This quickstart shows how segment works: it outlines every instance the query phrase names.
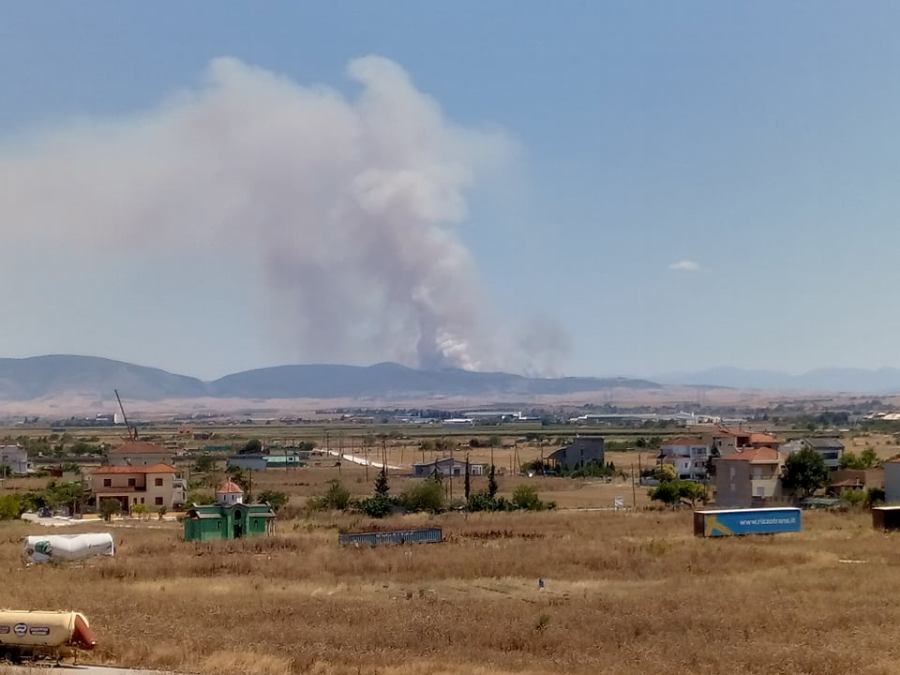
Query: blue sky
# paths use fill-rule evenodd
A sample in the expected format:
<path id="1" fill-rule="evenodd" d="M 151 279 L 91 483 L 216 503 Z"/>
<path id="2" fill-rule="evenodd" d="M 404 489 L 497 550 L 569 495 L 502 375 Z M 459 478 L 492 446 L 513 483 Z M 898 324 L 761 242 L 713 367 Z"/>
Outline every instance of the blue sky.
<path id="1" fill-rule="evenodd" d="M 394 61 L 461 126 L 504 130 L 521 148 L 505 177 L 476 185 L 459 232 L 473 257 L 498 321 L 532 314 L 562 323 L 571 337 L 571 349 L 559 367 L 568 374 L 650 374 L 726 364 L 798 371 L 823 365 L 900 366 L 894 338 L 900 328 L 894 300 L 900 277 L 894 254 L 900 243 L 900 134 L 900 42 L 896 38 L 900 7 L 897 3 L 799 2 L 515 2 L 151 3 L 97 1 L 90 3 L 3 2 L 0 26 L 0 151 L 26 133 L 88 118 L 114 119 L 143 112 L 176 90 L 196 85 L 211 59 L 228 55 L 308 85 L 322 84 L 353 94 L 344 70 L 352 58 L 376 53 Z M 0 251 L 1 352 L 9 357 L 61 351 L 105 355 L 209 377 L 244 368 L 303 359 L 271 337 L 256 270 L 239 260 L 185 248 L 116 250 L 96 261 L 24 237 Z"/>

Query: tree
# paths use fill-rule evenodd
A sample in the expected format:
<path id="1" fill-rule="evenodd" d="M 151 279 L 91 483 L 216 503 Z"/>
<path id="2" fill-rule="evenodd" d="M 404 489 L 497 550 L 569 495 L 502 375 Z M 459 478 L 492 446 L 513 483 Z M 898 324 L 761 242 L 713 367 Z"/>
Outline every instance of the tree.
<path id="1" fill-rule="evenodd" d="M 111 521 L 113 516 L 119 514 L 121 511 L 121 506 L 118 500 L 114 499 L 103 499 L 100 503 L 100 510 L 103 520 L 107 521 Z"/>
<path id="2" fill-rule="evenodd" d="M 495 471 L 495 467 L 492 463 L 489 471 L 488 488 L 488 494 L 489 498 L 493 500 L 496 496 L 498 485 L 496 480 Z"/>
<path id="3" fill-rule="evenodd" d="M 197 458 L 194 467 L 194 471 L 201 473 L 207 473 L 215 470 L 216 466 L 216 461 L 210 454 L 204 454 Z"/>
<path id="4" fill-rule="evenodd" d="M 469 498 L 471 490 L 470 467 L 469 457 L 467 453 L 465 463 L 464 493 L 464 497 L 467 502 Z"/>
<path id="5" fill-rule="evenodd" d="M 386 467 L 383 465 L 376 479 L 374 488 L 375 490 L 375 494 L 384 498 L 388 498 L 390 489 L 388 479 Z"/>
<path id="6" fill-rule="evenodd" d="M 79 504 L 84 500 L 84 485 L 80 482 L 59 482 L 51 480 L 48 484 L 44 494 L 46 503 L 50 508 L 55 509 L 64 506 L 71 508 L 73 512 L 77 511 Z"/>
<path id="7" fill-rule="evenodd" d="M 785 463 L 782 478 L 782 485 L 800 498 L 808 497 L 829 483 L 830 475 L 829 470 L 820 454 L 811 448 L 806 447 L 789 456 Z"/>
<path id="8" fill-rule="evenodd" d="M 839 463 L 839 469 L 864 469 L 861 458 L 851 451 L 846 451 L 841 456 Z"/>
<path id="9" fill-rule="evenodd" d="M 677 479 L 677 473 L 674 466 L 670 464 L 661 464 L 654 470 L 654 475 L 661 483 L 673 481 Z"/>
<path id="10" fill-rule="evenodd" d="M 680 490 L 675 481 L 663 481 L 656 487 L 650 490 L 649 493 L 651 500 L 660 501 L 668 505 L 674 505 L 678 503 L 680 499 Z"/>
<path id="11" fill-rule="evenodd" d="M 246 442 L 244 446 L 240 449 L 239 454 L 258 454 L 262 452 L 262 442 L 258 439 L 251 439 Z"/>
<path id="12" fill-rule="evenodd" d="M 289 502 L 289 496 L 283 492 L 271 490 L 266 490 L 259 493 L 258 498 L 260 502 L 269 504 L 274 512 L 278 512 Z"/>
<path id="13" fill-rule="evenodd" d="M 691 481 L 679 481 L 679 497 L 690 501 L 693 508 L 697 501 L 706 502 L 708 498 L 707 487 L 700 483 Z"/>
<path id="14" fill-rule="evenodd" d="M 250 480 L 248 476 L 246 476 L 241 468 L 236 466 L 234 467 L 229 467 L 227 470 L 230 480 L 239 485 L 244 492 L 247 493 L 248 502 L 249 502 Z"/>
<path id="15" fill-rule="evenodd" d="M 860 455 L 861 464 L 863 469 L 869 469 L 874 467 L 878 461 L 877 455 L 873 447 L 867 446 Z"/>

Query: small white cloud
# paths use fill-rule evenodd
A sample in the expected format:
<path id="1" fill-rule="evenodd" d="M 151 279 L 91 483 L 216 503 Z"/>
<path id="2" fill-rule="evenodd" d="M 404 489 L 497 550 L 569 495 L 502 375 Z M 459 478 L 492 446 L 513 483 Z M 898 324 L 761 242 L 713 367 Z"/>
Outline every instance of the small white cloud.
<path id="1" fill-rule="evenodd" d="M 669 270 L 684 272 L 696 272 L 700 270 L 700 264 L 691 260 L 680 260 L 669 265 Z"/>

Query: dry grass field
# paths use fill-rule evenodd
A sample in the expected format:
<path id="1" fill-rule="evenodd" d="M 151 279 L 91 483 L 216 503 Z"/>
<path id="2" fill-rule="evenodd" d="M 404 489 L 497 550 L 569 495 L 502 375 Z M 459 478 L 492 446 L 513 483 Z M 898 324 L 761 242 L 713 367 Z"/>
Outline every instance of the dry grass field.
<path id="1" fill-rule="evenodd" d="M 279 520 L 275 537 L 213 544 L 182 543 L 180 524 L 155 520 L 88 523 L 52 532 L 111 531 L 119 544 L 118 556 L 81 565 L 25 567 L 19 555 L 22 536 L 48 531 L 22 522 L 0 522 L 0 607 L 31 609 L 76 609 L 87 613 L 102 643 L 90 659 L 113 664 L 201 673 L 360 675 L 607 673 L 900 673 L 900 536 L 874 532 L 867 513 L 805 513 L 803 533 L 722 540 L 694 539 L 689 511 L 652 510 L 644 489 L 620 478 L 613 482 L 514 475 L 515 465 L 540 457 L 541 446 L 503 438 L 505 448 L 494 449 L 501 494 L 508 495 L 522 482 L 534 483 L 543 499 L 556 501 L 560 510 L 549 512 L 394 517 L 374 524 L 381 528 L 434 524 L 444 528 L 446 543 L 376 549 L 342 549 L 336 544 L 339 529 L 364 529 L 374 522 L 350 514 L 299 515 L 307 498 L 322 494 L 328 481 L 338 477 L 356 497 L 370 494 L 377 470 L 323 456 L 302 469 L 253 472 L 253 491 L 272 489 L 290 494 L 293 520 Z M 403 474 L 423 456 L 415 440 L 387 442 L 388 463 L 404 467 L 391 473 L 391 491 L 400 493 L 411 479 Z M 872 434 L 850 439 L 847 446 L 858 452 L 870 444 L 883 459 L 900 451 L 893 436 Z M 654 463 L 652 451 L 607 454 L 621 471 Z M 40 489 L 47 479 L 3 480 L 0 492 Z M 631 506 L 636 494 L 638 512 L 609 512 L 615 496 Z M 470 449 L 472 462 L 489 462 L 489 448 Z M 485 489 L 487 478 L 475 478 L 472 490 Z M 454 496 L 462 496 L 462 479 L 454 479 Z M 221 470 L 206 479 L 211 484 L 225 476 Z M 428 451 L 427 461 L 444 454 Z"/>
<path id="2" fill-rule="evenodd" d="M 338 527 L 365 528 L 366 520 L 341 514 L 280 523 L 275 537 L 204 545 L 183 543 L 176 524 L 143 523 L 106 525 L 120 543 L 117 557 L 81 565 L 23 567 L 19 539 L 36 528 L 23 523 L 0 523 L 0 604 L 13 608 L 73 608 L 86 612 L 102 643 L 93 658 L 113 663 L 194 672 L 280 675 L 286 673 L 415 675 L 427 673 L 816 673 L 900 673 L 900 536 L 873 532 L 867 514 L 808 513 L 802 534 L 720 540 L 695 539 L 689 512 L 560 512 L 402 517 L 380 525 L 399 526 L 429 523 L 441 525 L 448 540 L 442 544 L 372 549 L 340 549 L 336 543 Z"/>

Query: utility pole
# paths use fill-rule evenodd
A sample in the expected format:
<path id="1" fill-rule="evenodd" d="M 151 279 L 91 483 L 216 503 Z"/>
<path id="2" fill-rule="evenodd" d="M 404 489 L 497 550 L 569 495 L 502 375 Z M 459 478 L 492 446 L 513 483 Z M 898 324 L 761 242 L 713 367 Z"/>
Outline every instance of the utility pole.
<path id="1" fill-rule="evenodd" d="M 453 446 L 451 446 L 450 451 L 450 460 L 449 483 L 449 496 L 451 503 L 453 498 L 453 481 L 454 467 L 453 450 Z"/>
<path id="2" fill-rule="evenodd" d="M 544 443 L 544 438 L 542 435 L 539 440 L 541 475 L 544 476 L 546 475 L 544 459 L 544 449 L 543 451 Z"/>
<path id="3" fill-rule="evenodd" d="M 636 499 L 636 490 L 635 479 L 634 466 L 632 462 L 631 469 L 632 488 L 633 496 L 633 510 L 635 511 L 637 510 Z"/>
<path id="4" fill-rule="evenodd" d="M 362 441 L 364 453 L 365 478 L 367 483 L 369 480 L 369 464 L 368 445 L 364 437 Z"/>

